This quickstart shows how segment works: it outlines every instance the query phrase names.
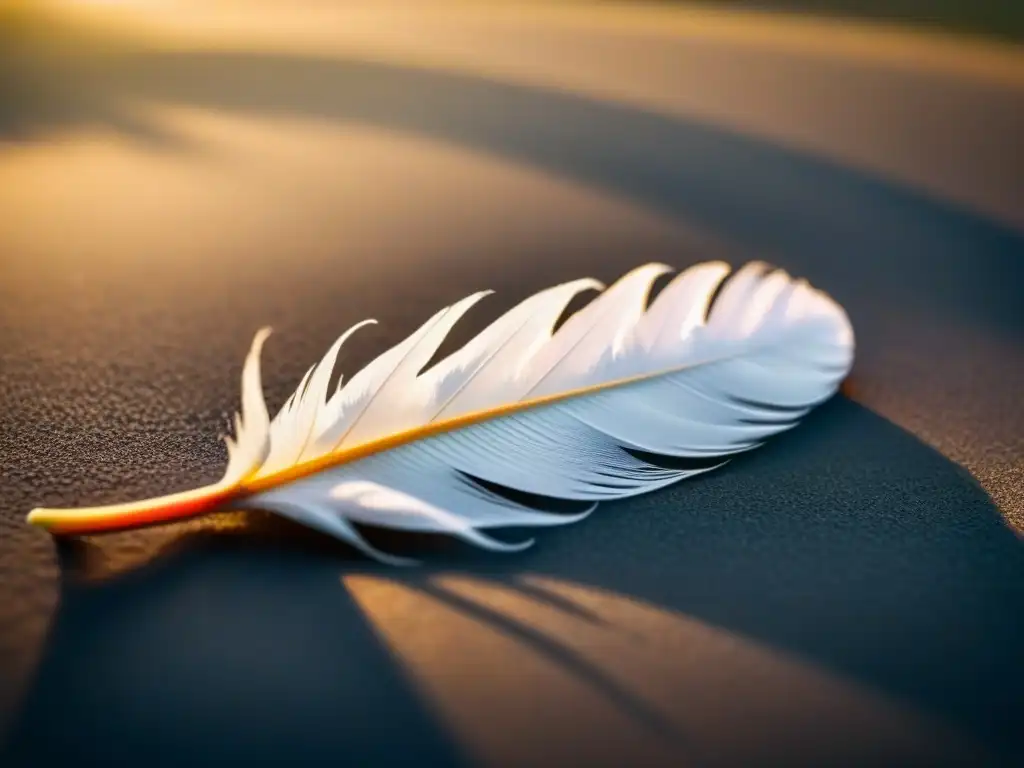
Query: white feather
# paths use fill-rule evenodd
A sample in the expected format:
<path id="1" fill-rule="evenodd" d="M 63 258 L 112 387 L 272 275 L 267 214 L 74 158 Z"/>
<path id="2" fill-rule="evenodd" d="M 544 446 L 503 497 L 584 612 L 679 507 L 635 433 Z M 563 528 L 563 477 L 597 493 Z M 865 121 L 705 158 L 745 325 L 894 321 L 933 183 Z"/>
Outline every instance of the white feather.
<path id="1" fill-rule="evenodd" d="M 400 344 L 385 352 L 327 398 L 327 384 L 342 343 L 363 323 L 347 331 L 309 373 L 273 421 L 269 421 L 260 388 L 259 353 L 268 331 L 257 333 L 242 376 L 242 403 L 224 482 L 247 484 L 309 461 L 323 464 L 316 472 L 258 490 L 246 498 L 246 505 L 270 510 L 350 542 L 369 555 L 391 563 L 406 562 L 371 547 L 351 524 L 447 533 L 491 550 L 517 550 L 531 543 L 504 544 L 482 533 L 483 529 L 507 526 L 547 526 L 579 521 L 598 503 L 651 491 L 715 467 L 796 424 L 811 408 L 833 395 L 853 364 L 854 338 L 846 313 L 829 296 L 760 263 L 748 264 L 724 283 L 729 266 L 715 261 L 683 271 L 644 309 L 652 283 L 670 268 L 653 263 L 630 272 L 551 333 L 557 319 L 578 292 L 603 286 L 592 280 L 578 280 L 540 292 L 509 311 L 461 349 L 425 372 L 421 372 L 460 317 L 487 294 L 480 292 L 442 310 Z M 523 494 L 587 503 L 589 507 L 571 515 L 542 510 L 543 504 L 491 489 L 495 485 Z M 706 460 L 698 469 L 672 469 L 649 463 L 644 454 Z M 397 435 L 392 446 L 346 461 L 354 448 Z M 406 442 L 400 434 L 475 414 L 434 434 L 412 433 Z"/>

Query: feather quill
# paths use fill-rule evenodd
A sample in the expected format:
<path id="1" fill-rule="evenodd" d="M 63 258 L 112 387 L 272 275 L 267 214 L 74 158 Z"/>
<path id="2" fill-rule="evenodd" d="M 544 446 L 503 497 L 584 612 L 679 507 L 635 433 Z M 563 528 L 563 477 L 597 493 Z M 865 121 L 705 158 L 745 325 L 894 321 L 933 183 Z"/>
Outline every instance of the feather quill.
<path id="1" fill-rule="evenodd" d="M 336 341 L 271 420 L 261 390 L 260 353 L 270 330 L 258 331 L 243 368 L 241 402 L 233 437 L 227 438 L 228 464 L 222 480 L 206 488 L 129 504 L 71 510 L 35 509 L 27 519 L 57 534 L 83 534 L 148 525 L 209 513 L 226 507 L 265 509 L 342 539 L 371 556 L 393 564 L 408 562 L 373 548 L 353 524 L 449 534 L 493 551 L 517 551 L 533 541 L 509 544 L 484 533 L 491 528 L 564 525 L 586 518 L 598 503 L 653 491 L 718 466 L 797 424 L 808 411 L 834 394 L 852 366 L 855 337 L 845 311 L 826 294 L 760 262 L 750 263 L 729 277 L 729 265 L 714 261 L 683 270 L 646 306 L 653 282 L 671 269 L 655 263 L 634 270 L 606 289 L 594 279 L 577 280 L 539 292 L 503 315 L 458 351 L 424 371 L 455 323 L 488 292 L 474 294 L 438 312 L 413 333 L 330 392 L 327 385 L 346 339 L 373 320 L 357 324 Z M 592 290 L 603 291 L 553 333 L 557 321 L 575 295 Z M 540 498 L 579 502 L 580 510 L 573 514 L 552 512 Z"/>

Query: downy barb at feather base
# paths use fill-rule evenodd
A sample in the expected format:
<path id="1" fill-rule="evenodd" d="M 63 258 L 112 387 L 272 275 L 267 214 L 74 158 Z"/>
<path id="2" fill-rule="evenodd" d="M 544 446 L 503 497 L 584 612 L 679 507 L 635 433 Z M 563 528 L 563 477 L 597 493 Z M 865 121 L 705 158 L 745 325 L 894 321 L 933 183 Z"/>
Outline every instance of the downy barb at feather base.
<path id="1" fill-rule="evenodd" d="M 474 294 L 438 312 L 412 334 L 328 393 L 328 385 L 341 345 L 371 319 L 353 327 L 336 341 L 271 421 L 263 398 L 259 357 L 270 330 L 257 332 L 243 369 L 241 407 L 228 445 L 228 466 L 221 482 L 192 491 L 123 505 L 63 510 L 33 509 L 27 520 L 56 534 L 88 534 L 161 523 L 229 508 L 265 509 L 337 537 L 386 562 L 406 562 L 371 547 L 352 523 L 396 529 L 447 533 L 490 550 L 516 551 L 533 542 L 507 544 L 484 533 L 488 528 L 562 525 L 583 519 L 600 502 L 653 491 L 718 466 L 796 424 L 808 411 L 833 395 L 853 365 L 854 337 L 846 312 L 831 298 L 802 281 L 754 261 L 732 275 L 724 262 L 708 262 L 680 272 L 647 307 L 652 283 L 671 269 L 654 263 L 635 269 L 606 289 L 594 279 L 582 279 L 541 291 L 508 311 L 456 352 L 424 371 L 455 323 L 488 292 Z M 569 302 L 581 292 L 603 291 L 552 333 Z M 578 502 L 582 509 L 573 515 L 545 510 L 544 498 Z"/>

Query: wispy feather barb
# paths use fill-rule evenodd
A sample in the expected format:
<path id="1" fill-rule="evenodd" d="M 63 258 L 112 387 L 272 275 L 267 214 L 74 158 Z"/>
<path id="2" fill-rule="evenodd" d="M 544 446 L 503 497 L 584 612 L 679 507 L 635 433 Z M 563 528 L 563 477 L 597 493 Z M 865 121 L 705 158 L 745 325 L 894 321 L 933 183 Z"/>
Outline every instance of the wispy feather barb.
<path id="1" fill-rule="evenodd" d="M 85 533 L 157 523 L 231 506 L 266 509 L 335 536 L 386 562 L 405 562 L 372 548 L 351 524 L 447 533 L 492 550 L 518 550 L 532 543 L 505 544 L 482 532 L 495 527 L 560 525 L 582 519 L 600 502 L 652 491 L 707 470 L 795 425 L 811 408 L 833 395 L 853 364 L 854 338 L 846 313 L 829 296 L 762 263 L 750 263 L 727 280 L 728 265 L 714 261 L 682 271 L 646 309 L 652 283 L 671 269 L 652 263 L 630 272 L 551 332 L 570 301 L 583 291 L 604 289 L 596 280 L 583 279 L 550 288 L 523 301 L 446 359 L 423 371 L 457 321 L 488 292 L 478 293 L 439 311 L 410 336 L 329 392 L 327 387 L 342 345 L 370 319 L 351 328 L 336 341 L 271 421 L 262 396 L 259 357 L 270 330 L 257 332 L 243 370 L 241 408 L 228 446 L 229 464 L 220 483 L 196 491 L 130 504 L 75 510 L 33 510 L 28 519 L 57 533 Z M 548 497 L 590 505 L 577 515 L 556 514 L 523 499 Z M 700 460 L 698 469 L 669 468 L 642 458 L 649 455 Z"/>

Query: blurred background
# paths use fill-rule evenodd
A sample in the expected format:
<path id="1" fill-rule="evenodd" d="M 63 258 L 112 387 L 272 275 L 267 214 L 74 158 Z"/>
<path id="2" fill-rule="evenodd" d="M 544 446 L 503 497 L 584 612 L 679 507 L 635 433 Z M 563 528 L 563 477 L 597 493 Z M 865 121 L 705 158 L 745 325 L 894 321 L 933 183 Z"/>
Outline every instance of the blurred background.
<path id="1" fill-rule="evenodd" d="M 699 0 L 707 5 L 725 8 L 781 11 L 830 16 L 839 19 L 891 21 L 926 29 L 979 34 L 1019 42 L 1024 31 L 1024 11 L 1019 4 L 1006 0 L 905 0 L 798 0 Z"/>
<path id="2" fill-rule="evenodd" d="M 0 764 L 18 765 L 340 764 L 639 765 L 1012 765 L 1022 753 L 1024 527 L 1024 159 L 1024 6 L 1014 0 L 699 2 L 292 0 L 0 0 Z M 219 519 L 60 544 L 22 522 L 31 507 L 106 504 L 187 489 L 220 477 L 242 359 L 256 328 L 275 328 L 264 354 L 264 384 L 273 410 L 343 329 L 369 316 L 381 321 L 345 346 L 346 376 L 409 332 L 438 307 L 484 287 L 497 290 L 453 335 L 457 344 L 531 291 L 588 274 L 607 281 L 649 260 L 681 268 L 713 258 L 772 261 L 829 292 L 848 309 L 858 338 L 857 365 L 845 391 L 793 433 L 722 471 L 647 498 L 609 506 L 580 526 L 547 534 L 524 556 L 483 559 L 436 542 L 393 542 L 430 555 L 417 573 L 383 571 L 340 546 L 263 519 Z"/>

